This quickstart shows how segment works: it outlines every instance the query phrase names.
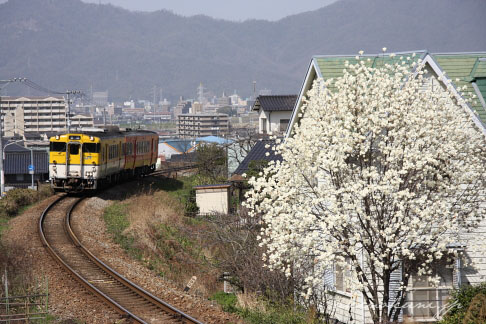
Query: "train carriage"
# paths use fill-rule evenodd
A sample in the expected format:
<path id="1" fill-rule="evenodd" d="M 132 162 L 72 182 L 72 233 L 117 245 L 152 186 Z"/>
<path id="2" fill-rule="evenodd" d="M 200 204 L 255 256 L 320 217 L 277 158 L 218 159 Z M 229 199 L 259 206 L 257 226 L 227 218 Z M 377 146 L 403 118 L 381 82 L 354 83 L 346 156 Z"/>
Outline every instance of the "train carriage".
<path id="1" fill-rule="evenodd" d="M 60 134 L 50 138 L 49 176 L 52 188 L 56 190 L 73 191 L 93 190 L 122 180 L 151 173 L 155 170 L 155 165 L 157 156 L 158 140 L 157 134 L 153 132 L 140 130 L 112 131 L 101 130 L 97 131 L 75 132 L 67 134 Z"/>

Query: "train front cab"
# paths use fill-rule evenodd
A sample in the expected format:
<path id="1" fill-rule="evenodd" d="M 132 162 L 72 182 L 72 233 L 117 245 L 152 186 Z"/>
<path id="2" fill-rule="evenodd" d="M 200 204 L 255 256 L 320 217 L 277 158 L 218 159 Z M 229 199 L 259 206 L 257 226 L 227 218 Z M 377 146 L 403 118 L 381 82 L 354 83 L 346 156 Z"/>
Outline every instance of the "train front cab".
<path id="1" fill-rule="evenodd" d="M 98 138 L 79 134 L 69 134 L 67 135 L 60 135 L 51 138 L 50 143 L 49 176 L 52 188 L 56 190 L 71 191 L 75 191 L 87 189 L 97 189 L 97 180 L 99 176 L 99 162 L 100 142 Z"/>

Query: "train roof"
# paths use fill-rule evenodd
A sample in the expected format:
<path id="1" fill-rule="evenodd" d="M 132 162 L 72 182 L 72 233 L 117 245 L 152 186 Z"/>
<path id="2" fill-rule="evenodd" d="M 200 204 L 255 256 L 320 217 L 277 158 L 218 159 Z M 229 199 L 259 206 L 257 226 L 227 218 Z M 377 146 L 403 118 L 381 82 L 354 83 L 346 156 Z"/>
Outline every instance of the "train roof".
<path id="1" fill-rule="evenodd" d="M 96 137 L 101 139 L 105 139 L 110 138 L 121 136 L 143 136 L 152 135 L 159 136 L 156 132 L 145 130 L 134 130 L 130 129 L 126 130 L 104 130 L 100 129 L 100 131 L 92 130 L 82 131 L 84 130 L 78 131 L 72 131 L 69 133 L 58 133 L 57 135 L 75 134 L 76 135 L 86 135 Z"/>

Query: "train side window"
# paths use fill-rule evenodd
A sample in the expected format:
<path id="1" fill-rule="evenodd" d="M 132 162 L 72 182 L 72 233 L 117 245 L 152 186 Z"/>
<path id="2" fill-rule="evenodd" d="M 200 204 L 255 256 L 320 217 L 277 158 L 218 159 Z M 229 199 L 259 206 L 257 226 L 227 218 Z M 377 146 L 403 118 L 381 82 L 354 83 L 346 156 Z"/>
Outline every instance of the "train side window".
<path id="1" fill-rule="evenodd" d="M 83 152 L 86 153 L 99 153 L 100 151 L 100 144 L 98 143 L 84 143 L 83 146 Z"/>
<path id="2" fill-rule="evenodd" d="M 65 152 L 66 150 L 66 143 L 64 142 L 50 142 L 50 151 L 55 152 Z"/>

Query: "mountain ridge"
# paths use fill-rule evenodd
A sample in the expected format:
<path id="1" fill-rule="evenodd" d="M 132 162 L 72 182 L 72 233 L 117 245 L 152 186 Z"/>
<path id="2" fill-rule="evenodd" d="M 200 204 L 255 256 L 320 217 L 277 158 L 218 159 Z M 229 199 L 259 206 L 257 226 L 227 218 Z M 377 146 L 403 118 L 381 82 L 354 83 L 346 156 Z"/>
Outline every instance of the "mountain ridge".
<path id="1" fill-rule="evenodd" d="M 223 91 L 231 92 L 236 88 L 244 97 L 251 94 L 253 80 L 257 81 L 257 87 L 273 89 L 273 93 L 297 93 L 312 56 L 320 54 L 352 54 L 362 50 L 375 53 L 388 46 L 390 52 L 425 49 L 435 52 L 486 51 L 486 37 L 482 31 L 486 30 L 486 1 L 474 0 L 430 0 L 425 2 L 417 0 L 400 1 L 394 0 L 341 0 L 317 10 L 294 15 L 276 21 L 252 20 L 233 22 L 201 15 L 186 17 L 163 10 L 152 12 L 133 12 L 114 6 L 85 3 L 78 0 L 11 0 L 0 5 L 0 45 L 0 78 L 23 76 L 52 89 L 74 88 L 79 89 L 109 90 L 110 98 L 116 100 L 127 98 L 149 98 L 154 85 L 162 87 L 163 97 L 175 98 L 181 95 L 193 97 L 200 82 L 220 96 Z"/>

